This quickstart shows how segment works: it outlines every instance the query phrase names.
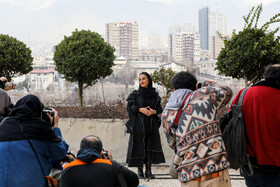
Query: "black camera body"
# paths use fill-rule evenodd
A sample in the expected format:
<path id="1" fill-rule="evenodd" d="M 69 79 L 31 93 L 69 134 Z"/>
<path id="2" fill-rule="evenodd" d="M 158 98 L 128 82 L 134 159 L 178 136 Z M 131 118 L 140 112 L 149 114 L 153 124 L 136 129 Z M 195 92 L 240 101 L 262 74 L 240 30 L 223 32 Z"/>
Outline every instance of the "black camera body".
<path id="1" fill-rule="evenodd" d="M 51 127 L 53 127 L 55 119 L 55 112 L 54 114 L 55 109 L 51 108 L 45 108 L 42 112 L 42 119 L 48 123 L 49 123 Z M 49 115 L 53 118 L 52 123 L 51 123 L 50 119 L 47 114 L 51 114 Z"/>
<path id="2" fill-rule="evenodd" d="M 0 88 L 4 90 L 5 90 L 5 88 L 9 86 L 10 83 L 11 83 L 14 89 L 15 85 L 15 84 L 10 82 L 5 81 L 3 83 L 0 79 Z"/>
<path id="3" fill-rule="evenodd" d="M 102 152 L 106 158 L 107 159 L 109 159 L 109 156 L 105 148 L 102 148 Z"/>

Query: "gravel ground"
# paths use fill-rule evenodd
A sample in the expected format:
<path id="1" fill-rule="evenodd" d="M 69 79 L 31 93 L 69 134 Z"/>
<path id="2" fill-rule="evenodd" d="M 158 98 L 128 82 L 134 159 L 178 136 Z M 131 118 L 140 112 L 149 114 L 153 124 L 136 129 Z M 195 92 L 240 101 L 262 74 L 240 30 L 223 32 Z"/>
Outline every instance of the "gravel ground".
<path id="1" fill-rule="evenodd" d="M 168 172 L 169 168 L 164 166 L 160 167 L 161 166 L 155 166 L 157 167 L 153 167 L 152 170 L 153 174 L 155 174 L 156 179 L 148 180 L 144 179 L 140 179 L 140 183 L 139 185 L 150 187 L 180 187 L 180 183 L 178 179 L 173 179 L 169 176 Z M 231 181 L 232 187 L 246 187 L 244 178 L 240 176 L 239 171 L 237 171 L 230 169 L 229 172 L 231 179 Z M 137 172 L 137 169 L 135 168 L 128 168 L 130 169 L 136 172 Z"/>

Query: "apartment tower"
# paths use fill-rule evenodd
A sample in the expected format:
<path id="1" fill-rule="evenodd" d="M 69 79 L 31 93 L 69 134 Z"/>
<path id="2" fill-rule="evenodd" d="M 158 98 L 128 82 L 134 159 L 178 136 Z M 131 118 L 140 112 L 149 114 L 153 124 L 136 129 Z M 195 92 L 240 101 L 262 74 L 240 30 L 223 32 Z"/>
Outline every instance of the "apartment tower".
<path id="1" fill-rule="evenodd" d="M 205 7 L 199 10 L 199 26 L 200 42 L 200 48 L 202 49 L 209 50 L 209 20 L 208 15 L 209 17 L 209 11 L 208 7 Z"/>
<path id="2" fill-rule="evenodd" d="M 127 59 L 127 60 L 131 60 L 133 61 L 138 60 L 138 26 L 137 22 L 132 23 L 128 22 L 116 22 L 112 23 L 107 23 L 106 26 L 105 30 L 106 34 L 105 39 L 110 45 L 114 46 L 115 50 L 115 56 L 117 57 L 121 57 L 121 56 Z"/>

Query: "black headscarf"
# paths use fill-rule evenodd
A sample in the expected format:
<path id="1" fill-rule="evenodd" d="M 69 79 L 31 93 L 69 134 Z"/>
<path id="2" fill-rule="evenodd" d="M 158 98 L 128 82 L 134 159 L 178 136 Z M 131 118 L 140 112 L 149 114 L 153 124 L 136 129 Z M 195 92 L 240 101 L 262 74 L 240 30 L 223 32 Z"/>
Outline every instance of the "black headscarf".
<path id="1" fill-rule="evenodd" d="M 139 85 L 139 89 L 138 90 L 139 94 L 143 96 L 144 97 L 153 97 L 157 95 L 157 91 L 156 93 L 154 86 L 153 88 L 153 83 L 150 75 L 146 72 L 143 72 L 139 74 L 139 76 L 143 74 L 146 75 L 147 79 L 148 77 L 148 87 L 146 88 L 141 87 L 140 83 Z"/>
<path id="2" fill-rule="evenodd" d="M 34 95 L 27 95 L 22 98 L 17 102 L 12 111 L 9 117 L 1 124 L 0 129 L 0 141 L 7 141 L 22 140 L 26 138 L 21 129 L 19 125 L 19 122 L 28 138 L 32 139 L 32 138 L 41 140 L 46 141 L 55 142 L 59 142 L 62 140 L 56 136 L 50 125 L 41 118 L 41 113 L 44 107 L 40 100 Z"/>

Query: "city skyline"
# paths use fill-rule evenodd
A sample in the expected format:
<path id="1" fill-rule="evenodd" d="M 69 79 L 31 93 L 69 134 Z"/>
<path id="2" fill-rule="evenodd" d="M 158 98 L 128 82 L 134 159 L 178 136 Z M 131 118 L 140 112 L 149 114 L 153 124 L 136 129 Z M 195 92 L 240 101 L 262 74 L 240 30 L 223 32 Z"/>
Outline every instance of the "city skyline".
<path id="1" fill-rule="evenodd" d="M 199 0 L 197 1 L 183 0 L 108 0 L 93 2 L 86 0 L 43 0 L 39 0 L 35 1 L 29 0 L 22 1 L 18 0 L 0 0 L 0 34 L 7 34 L 24 42 L 28 45 L 38 42 L 44 42 L 56 45 L 62 40 L 64 35 L 69 36 L 75 29 L 82 30 L 82 29 L 94 31 L 104 36 L 106 23 L 121 21 L 138 22 L 139 33 L 149 32 L 164 35 L 167 39 L 168 27 L 175 25 L 182 25 L 186 23 L 194 24 L 198 31 L 198 10 L 206 6 L 213 12 L 225 15 L 227 19 L 227 33 L 231 34 L 233 29 L 240 30 L 244 27 L 244 22 L 242 16 L 247 15 L 253 5 L 257 6 L 258 4 L 263 3 L 263 12 L 260 18 L 259 26 L 263 24 L 276 14 L 280 12 L 280 0 Z M 272 29 L 276 27 L 275 24 Z"/>

